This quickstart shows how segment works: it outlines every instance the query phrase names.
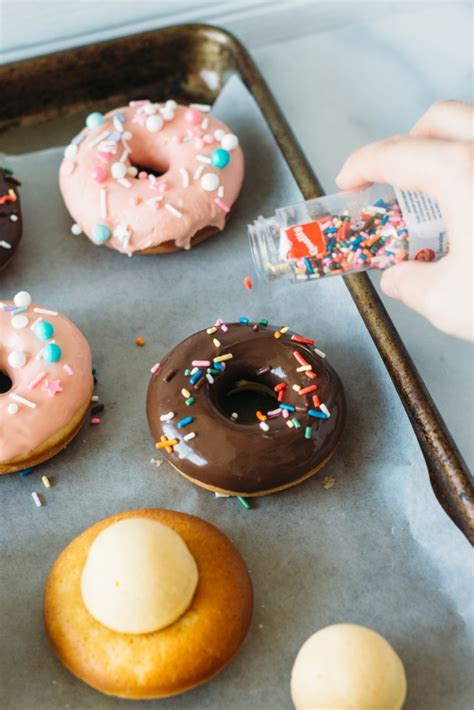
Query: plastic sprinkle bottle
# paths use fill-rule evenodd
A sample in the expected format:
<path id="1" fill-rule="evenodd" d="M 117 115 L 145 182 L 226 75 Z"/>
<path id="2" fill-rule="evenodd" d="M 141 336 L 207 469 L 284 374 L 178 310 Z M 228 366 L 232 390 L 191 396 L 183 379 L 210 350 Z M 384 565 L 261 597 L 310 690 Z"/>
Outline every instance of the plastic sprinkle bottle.
<path id="1" fill-rule="evenodd" d="M 406 260 L 433 261 L 445 254 L 448 248 L 446 228 L 437 202 L 423 193 L 403 190 L 386 185 L 376 184 L 359 191 L 338 193 L 278 209 L 271 218 L 260 217 L 248 227 L 251 249 L 257 273 L 260 277 L 272 280 L 287 277 L 298 282 L 363 271 L 372 268 L 383 269 Z"/>

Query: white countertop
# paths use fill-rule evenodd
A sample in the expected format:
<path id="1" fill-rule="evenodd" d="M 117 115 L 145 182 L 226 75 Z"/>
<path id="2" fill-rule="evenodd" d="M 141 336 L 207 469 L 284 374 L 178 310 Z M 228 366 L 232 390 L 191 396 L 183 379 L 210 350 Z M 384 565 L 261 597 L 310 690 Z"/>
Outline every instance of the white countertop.
<path id="1" fill-rule="evenodd" d="M 335 190 L 334 178 L 346 155 L 358 145 L 393 133 L 406 131 L 432 102 L 441 98 L 472 100 L 472 4 L 468 2 L 389 2 L 289 0 L 264 2 L 237 0 L 225 2 L 196 2 L 180 0 L 174 2 L 109 2 L 90 0 L 67 4 L 53 0 L 16 2 L 14 14 L 8 11 L 9 3 L 0 0 L 3 53 L 0 58 L 11 61 L 53 50 L 178 22 L 200 21 L 220 24 L 236 34 L 249 48 L 290 122 L 326 190 Z M 385 304 L 471 469 L 474 463 L 473 346 L 439 333 L 421 318 L 399 304 L 384 298 Z M 325 285 L 316 284 L 314 300 L 317 304 L 317 289 Z"/>

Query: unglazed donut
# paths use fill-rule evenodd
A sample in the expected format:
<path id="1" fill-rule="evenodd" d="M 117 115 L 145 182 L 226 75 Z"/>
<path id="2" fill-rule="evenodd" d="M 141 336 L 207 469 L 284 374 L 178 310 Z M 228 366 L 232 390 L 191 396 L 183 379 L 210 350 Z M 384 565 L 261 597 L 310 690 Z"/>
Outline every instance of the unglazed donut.
<path id="1" fill-rule="evenodd" d="M 198 517 L 168 510 L 145 509 L 124 512 L 97 523 L 87 529 L 70 543 L 55 562 L 46 585 L 44 600 L 44 615 L 47 633 L 53 648 L 61 662 L 76 676 L 94 688 L 106 694 L 135 699 L 158 698 L 179 694 L 205 682 L 222 670 L 240 648 L 250 624 L 253 601 L 252 584 L 244 562 L 232 542 L 216 528 Z"/>
<path id="2" fill-rule="evenodd" d="M 24 291 L 17 293 L 13 302 L 0 302 L 0 474 L 18 471 L 38 464 L 52 457 L 67 445 L 77 432 L 87 413 L 93 389 L 93 381 L 90 348 L 82 333 L 64 316 L 57 312 L 32 303 L 30 295 Z"/>
<path id="3" fill-rule="evenodd" d="M 243 317 L 239 323 L 224 324 L 221 320 L 206 330 L 199 331 L 176 346 L 153 370 L 147 397 L 147 413 L 150 429 L 156 445 L 176 470 L 194 483 L 217 493 L 244 496 L 264 495 L 295 485 L 317 472 L 331 457 L 342 432 L 345 416 L 345 400 L 342 385 L 336 373 L 311 339 L 302 338 L 285 328 L 270 327 L 265 320 L 253 323 Z"/>
<path id="4" fill-rule="evenodd" d="M 6 266 L 15 252 L 21 239 L 22 231 L 22 218 L 19 194 L 17 189 L 20 184 L 13 176 L 11 171 L 0 167 L 0 271 Z"/>
<path id="5" fill-rule="evenodd" d="M 224 227 L 227 216 L 241 189 L 244 169 L 243 155 L 236 136 L 220 121 L 208 113 L 210 106 L 192 104 L 187 107 L 170 100 L 162 104 L 136 100 L 105 115 L 95 112 L 86 117 L 86 126 L 67 147 L 60 169 L 60 188 L 66 205 L 75 222 L 72 232 L 78 234 L 82 231 L 96 244 L 102 244 L 129 255 L 137 253 L 152 254 L 187 249 Z"/>

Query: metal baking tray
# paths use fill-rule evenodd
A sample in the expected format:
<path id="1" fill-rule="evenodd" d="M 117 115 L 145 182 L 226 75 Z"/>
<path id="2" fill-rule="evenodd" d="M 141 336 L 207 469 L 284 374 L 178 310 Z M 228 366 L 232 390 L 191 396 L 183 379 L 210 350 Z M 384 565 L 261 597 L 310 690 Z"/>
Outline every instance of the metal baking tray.
<path id="1" fill-rule="evenodd" d="M 94 108 L 99 101 L 106 108 L 146 95 L 165 96 L 188 102 L 212 103 L 229 77 L 236 73 L 251 92 L 271 130 L 305 199 L 323 195 L 322 188 L 266 83 L 246 50 L 236 38 L 218 27 L 187 23 L 55 53 L 0 67 L 0 149 L 14 153 L 11 136 L 28 135 L 44 121 L 60 118 L 65 141 L 70 132 L 67 118 Z M 345 283 L 380 354 L 407 412 L 427 464 L 433 490 L 443 508 L 468 539 L 474 545 L 474 490 L 468 469 L 457 447 L 388 314 L 367 275 L 358 274 L 345 277 Z M 64 137 L 58 132 L 58 142 Z"/>

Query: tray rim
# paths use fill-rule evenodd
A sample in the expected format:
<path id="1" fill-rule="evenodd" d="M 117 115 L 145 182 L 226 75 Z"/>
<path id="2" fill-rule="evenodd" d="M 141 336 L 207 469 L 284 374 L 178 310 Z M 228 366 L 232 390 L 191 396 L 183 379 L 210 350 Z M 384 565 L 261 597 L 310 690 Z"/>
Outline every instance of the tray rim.
<path id="1" fill-rule="evenodd" d="M 367 274 L 362 273 L 344 277 L 344 281 L 378 351 L 406 411 L 424 457 L 433 490 L 441 506 L 470 542 L 474 546 L 474 488 L 468 468 L 458 448 L 389 315 Z M 129 41 L 136 42 L 143 38 L 152 41 L 159 36 L 195 36 L 196 40 L 212 42 L 229 51 L 233 64 L 232 71 L 238 74 L 254 98 L 282 153 L 305 199 L 325 194 L 316 175 L 265 80 L 246 48 L 232 33 L 218 26 L 196 23 L 185 23 L 80 46 L 6 64 L 0 66 L 0 87 L 4 78 L 17 75 L 36 65 L 50 66 L 66 57 L 70 59 L 95 48 L 122 47 Z M 35 125 L 34 114 L 28 114 L 27 124 Z M 17 122 L 21 124 L 21 116 L 16 116 Z M 9 119 L 14 127 L 16 119 Z"/>

